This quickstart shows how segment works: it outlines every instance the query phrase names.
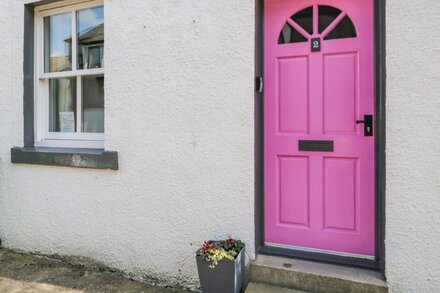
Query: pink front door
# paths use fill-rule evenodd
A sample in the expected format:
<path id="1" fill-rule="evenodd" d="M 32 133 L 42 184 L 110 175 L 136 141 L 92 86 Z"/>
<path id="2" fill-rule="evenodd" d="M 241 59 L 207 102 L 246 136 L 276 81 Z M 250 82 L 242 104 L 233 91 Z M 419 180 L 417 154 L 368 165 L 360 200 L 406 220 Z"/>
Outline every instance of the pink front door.
<path id="1" fill-rule="evenodd" d="M 373 0 L 266 0 L 264 16 L 265 92 L 264 111 L 265 159 L 265 245 L 337 253 L 345 253 L 370 257 L 375 255 L 374 138 L 373 126 L 356 120 L 364 120 L 364 115 L 374 115 L 374 93 L 373 70 L 374 62 L 373 35 Z"/>

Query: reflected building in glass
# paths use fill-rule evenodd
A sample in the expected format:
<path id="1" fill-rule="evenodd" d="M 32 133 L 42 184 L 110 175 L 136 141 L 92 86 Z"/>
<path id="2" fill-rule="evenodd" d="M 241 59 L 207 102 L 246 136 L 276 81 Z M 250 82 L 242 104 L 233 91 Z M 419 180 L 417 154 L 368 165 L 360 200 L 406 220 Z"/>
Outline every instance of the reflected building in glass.
<path id="1" fill-rule="evenodd" d="M 104 40 L 104 22 L 84 32 L 80 32 L 78 35 L 78 65 L 79 69 L 86 69 L 103 68 Z"/>

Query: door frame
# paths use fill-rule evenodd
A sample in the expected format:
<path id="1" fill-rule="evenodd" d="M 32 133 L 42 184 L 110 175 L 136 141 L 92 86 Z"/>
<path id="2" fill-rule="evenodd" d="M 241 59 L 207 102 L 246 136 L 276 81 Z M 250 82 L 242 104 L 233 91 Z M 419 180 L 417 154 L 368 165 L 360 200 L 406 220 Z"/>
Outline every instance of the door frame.
<path id="1" fill-rule="evenodd" d="M 365 268 L 379 270 L 383 273 L 385 272 L 385 178 L 386 174 L 385 169 L 385 146 L 386 130 L 385 126 L 386 118 L 385 114 L 386 76 L 385 47 L 385 0 L 374 0 L 374 44 L 375 58 L 374 75 L 375 86 L 374 90 L 375 96 L 375 121 L 374 125 L 375 131 L 375 243 L 376 251 L 375 260 L 372 260 L 314 252 L 265 246 L 264 241 L 264 87 L 262 92 L 258 92 L 260 77 L 264 77 L 264 0 L 255 0 L 255 67 L 256 85 L 254 115 L 255 113 L 255 236 L 256 253 L 296 258 Z"/>

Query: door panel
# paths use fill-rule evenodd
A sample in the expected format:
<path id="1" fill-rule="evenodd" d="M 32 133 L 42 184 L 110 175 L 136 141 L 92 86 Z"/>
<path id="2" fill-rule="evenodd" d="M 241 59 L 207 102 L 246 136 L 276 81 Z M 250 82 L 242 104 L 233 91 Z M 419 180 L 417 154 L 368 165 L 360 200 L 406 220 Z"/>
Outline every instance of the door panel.
<path id="1" fill-rule="evenodd" d="M 298 57 L 291 57 L 278 59 L 279 89 L 279 110 L 280 132 L 301 133 L 308 133 L 308 122 L 309 118 L 308 111 L 308 105 L 309 101 L 308 94 L 308 58 L 303 56 Z"/>
<path id="2" fill-rule="evenodd" d="M 279 157 L 279 165 L 280 191 L 278 204 L 279 206 L 279 224 L 293 225 L 305 228 L 309 227 L 309 162 L 307 157 Z"/>
<path id="3" fill-rule="evenodd" d="M 356 124 L 354 122 L 358 118 L 357 107 L 357 53 L 341 53 L 339 54 L 329 54 L 323 55 L 323 73 L 324 77 L 323 84 L 324 122 L 324 133 L 347 133 L 356 134 Z"/>
<path id="4" fill-rule="evenodd" d="M 373 0 L 356 1 L 346 0 L 266 0 L 265 5 L 265 96 L 264 107 L 265 123 L 264 127 L 265 143 L 264 159 L 265 167 L 265 244 L 299 247 L 371 256 L 375 256 L 374 221 L 374 137 L 364 137 L 363 124 L 355 124 L 366 114 L 374 115 L 373 50 Z M 335 147 L 333 152 L 299 151 L 298 146 L 300 140 L 332 141 Z M 312 52 L 313 40 L 320 39 L 320 49 Z"/>
<path id="5" fill-rule="evenodd" d="M 357 227 L 356 223 L 358 195 L 357 168 L 357 158 L 339 158 L 331 157 L 329 158 L 324 158 L 324 186 L 323 195 L 324 199 L 323 222 L 324 229 L 328 231 L 333 230 L 342 230 L 356 232 Z M 340 184 L 340 178 L 344 178 L 344 183 Z"/>

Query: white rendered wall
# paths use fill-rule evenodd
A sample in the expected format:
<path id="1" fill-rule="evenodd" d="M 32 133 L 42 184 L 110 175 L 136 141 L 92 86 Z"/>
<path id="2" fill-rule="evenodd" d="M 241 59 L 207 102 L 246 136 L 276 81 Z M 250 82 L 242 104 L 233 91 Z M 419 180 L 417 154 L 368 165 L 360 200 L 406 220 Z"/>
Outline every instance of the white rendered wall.
<path id="1" fill-rule="evenodd" d="M 0 197 L 0 237 L 8 247 L 40 252 L 88 256 L 133 273 L 190 285 L 197 283 L 191 242 L 230 233 L 245 240 L 253 257 L 254 228 L 253 135 L 254 1 L 176 1 L 106 0 L 106 149 L 119 151 L 121 168 L 118 172 L 51 167 L 16 165 L 10 164 L 10 147 L 23 145 L 22 88 L 23 0 L 0 1 Z M 440 2 L 436 0 L 387 0 L 387 178 L 386 271 L 391 292 L 437 292 L 440 287 L 440 149 L 439 18 Z"/>
<path id="2" fill-rule="evenodd" d="M 119 151 L 121 169 L 117 172 L 10 164 L 10 147 L 23 145 L 23 73 L 23 1 L 0 1 L 0 202 L 0 236 L 7 247 L 39 252 L 87 256 L 134 274 L 187 285 L 197 283 L 194 255 L 195 247 L 190 246 L 191 242 L 231 235 L 246 241 L 250 257 L 254 256 L 254 1 L 177 1 L 105 0 L 106 73 L 105 77 L 106 111 L 106 149 Z"/>
<path id="3" fill-rule="evenodd" d="M 391 292 L 440 293 L 440 32 L 440 0 L 387 0 L 387 112 L 387 174 L 386 211 L 387 215 L 386 234 L 386 270 Z"/>

